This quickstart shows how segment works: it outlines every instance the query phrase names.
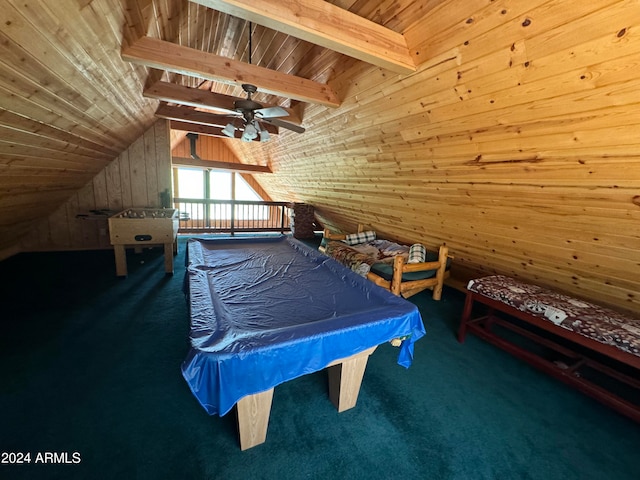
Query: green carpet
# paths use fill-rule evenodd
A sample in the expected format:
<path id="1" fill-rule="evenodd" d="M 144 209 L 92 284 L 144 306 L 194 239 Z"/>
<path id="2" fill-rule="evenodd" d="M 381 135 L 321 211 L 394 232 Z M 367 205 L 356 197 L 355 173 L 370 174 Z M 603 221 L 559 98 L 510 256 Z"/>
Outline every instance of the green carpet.
<path id="1" fill-rule="evenodd" d="M 328 398 L 324 371 L 276 387 L 266 443 L 245 452 L 239 450 L 234 414 L 210 418 L 193 398 L 179 370 L 188 349 L 188 316 L 182 292 L 184 245 L 182 238 L 174 276 L 165 276 L 159 248 L 128 255 L 129 277 L 116 279 L 113 251 L 22 254 L 0 263 L 3 280 L 0 329 L 0 460 L 9 460 L 9 452 L 31 453 L 31 464 L 11 465 L 0 463 L 1 479 L 300 479 L 639 479 L 640 465 L 636 457 L 640 443 L 640 426 L 472 336 L 461 346 L 454 335 L 462 307 L 462 294 L 446 288 L 441 302 L 433 302 L 427 293 L 415 295 L 428 335 L 417 343 L 414 364 L 409 370 L 396 365 L 397 349 L 384 344 L 370 358 L 357 406 L 339 415 Z M 73 462 L 76 451 L 79 464 L 35 463 L 38 452 Z"/>

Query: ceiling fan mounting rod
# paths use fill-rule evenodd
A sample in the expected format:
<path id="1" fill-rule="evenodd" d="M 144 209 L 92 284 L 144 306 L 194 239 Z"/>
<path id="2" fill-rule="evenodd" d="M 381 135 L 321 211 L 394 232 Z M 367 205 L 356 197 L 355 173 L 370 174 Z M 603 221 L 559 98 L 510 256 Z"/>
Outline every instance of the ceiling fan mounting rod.
<path id="1" fill-rule="evenodd" d="M 257 92 L 257 87 L 254 85 L 246 83 L 241 85 L 243 89 L 247 94 L 248 95 L 248 99 L 251 100 L 251 95 Z"/>
<path id="2" fill-rule="evenodd" d="M 252 63 L 252 22 L 249 22 L 249 43 L 248 62 L 250 66 Z"/>

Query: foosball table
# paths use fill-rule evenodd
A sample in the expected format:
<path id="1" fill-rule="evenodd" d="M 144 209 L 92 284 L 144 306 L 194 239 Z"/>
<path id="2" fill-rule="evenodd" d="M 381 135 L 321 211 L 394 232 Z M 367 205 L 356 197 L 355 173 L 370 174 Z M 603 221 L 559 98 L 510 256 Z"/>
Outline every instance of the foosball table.
<path id="1" fill-rule="evenodd" d="M 177 237 L 179 222 L 179 214 L 177 209 L 163 208 L 128 208 L 108 218 L 109 226 L 110 242 L 114 247 L 116 270 L 116 276 L 127 276 L 126 247 L 135 247 L 164 245 L 164 258 L 165 272 L 173 274 L 173 257 L 177 252 Z"/>

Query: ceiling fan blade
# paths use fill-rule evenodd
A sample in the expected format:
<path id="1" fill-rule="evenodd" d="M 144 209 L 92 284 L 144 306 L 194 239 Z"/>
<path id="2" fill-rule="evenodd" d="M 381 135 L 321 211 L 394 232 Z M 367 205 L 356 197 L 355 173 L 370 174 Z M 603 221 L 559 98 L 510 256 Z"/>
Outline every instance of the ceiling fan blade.
<path id="1" fill-rule="evenodd" d="M 254 112 L 259 115 L 263 118 L 272 118 L 289 116 L 289 113 L 284 109 L 280 107 L 276 106 L 277 107 L 268 107 L 258 109 Z"/>
<path id="2" fill-rule="evenodd" d="M 221 107 L 208 107 L 207 105 L 206 110 L 209 111 L 215 112 L 215 114 L 222 115 L 239 115 L 240 113 L 235 109 L 229 109 Z"/>
<path id="3" fill-rule="evenodd" d="M 283 128 L 288 129 L 297 133 L 304 133 L 306 129 L 298 125 L 292 124 L 293 123 L 283 121 L 276 118 L 264 118 L 260 120 L 272 125 Z"/>

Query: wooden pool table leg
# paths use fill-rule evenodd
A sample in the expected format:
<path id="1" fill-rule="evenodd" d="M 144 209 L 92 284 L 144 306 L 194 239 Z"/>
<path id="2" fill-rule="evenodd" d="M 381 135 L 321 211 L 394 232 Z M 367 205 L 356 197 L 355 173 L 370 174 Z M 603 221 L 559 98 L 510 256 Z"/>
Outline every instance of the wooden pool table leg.
<path id="1" fill-rule="evenodd" d="M 265 442 L 271 407 L 273 394 L 273 387 L 272 389 L 259 393 L 247 396 L 238 401 L 236 406 L 237 408 L 238 424 L 241 450 L 245 450 Z"/>
<path id="2" fill-rule="evenodd" d="M 332 362 L 328 367 L 329 381 L 329 395 L 332 402 L 340 412 L 353 408 L 356 404 L 359 392 L 369 355 L 373 353 L 377 347 L 373 347 L 358 354 Z M 244 397 L 236 403 L 241 451 L 265 443 L 273 395 L 273 389 Z"/>
<path id="3" fill-rule="evenodd" d="M 369 355 L 373 353 L 377 347 L 373 347 L 353 356 L 333 362 L 328 368 L 329 382 L 329 395 L 332 402 L 340 412 L 353 408 L 356 404 L 359 392 Z"/>

